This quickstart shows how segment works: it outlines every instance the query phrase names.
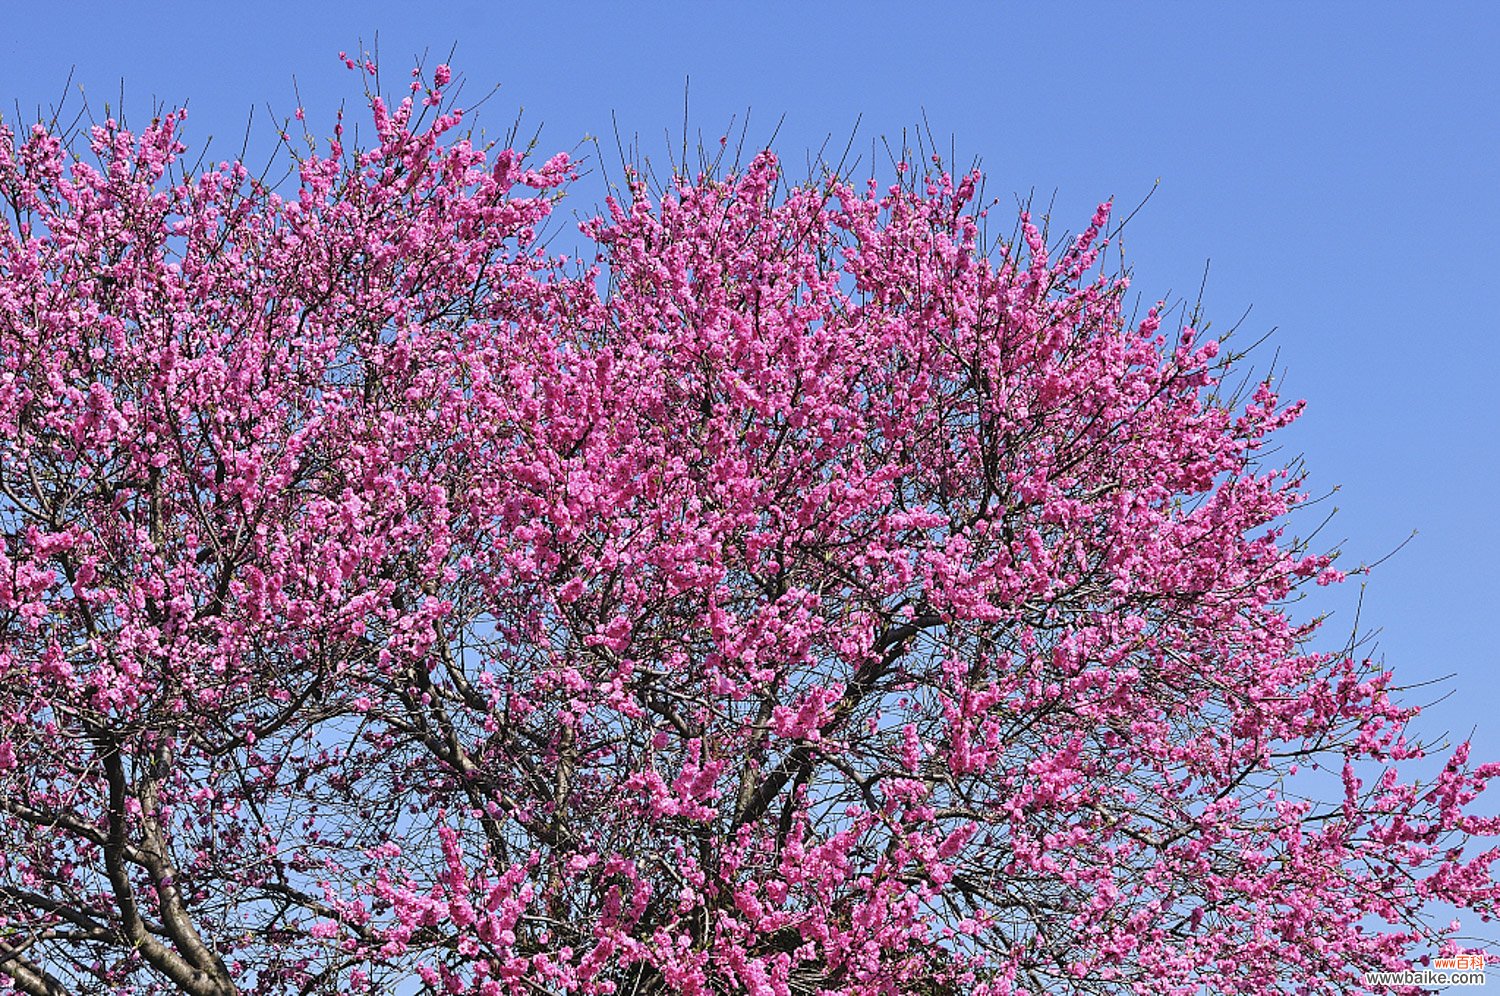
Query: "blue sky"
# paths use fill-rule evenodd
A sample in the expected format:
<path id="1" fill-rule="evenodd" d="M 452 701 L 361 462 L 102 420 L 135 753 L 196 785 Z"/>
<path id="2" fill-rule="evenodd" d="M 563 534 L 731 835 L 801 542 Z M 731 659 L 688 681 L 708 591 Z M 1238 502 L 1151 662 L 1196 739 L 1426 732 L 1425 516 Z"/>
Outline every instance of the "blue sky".
<path id="1" fill-rule="evenodd" d="M 681 131 L 684 78 L 691 77 L 691 123 L 711 138 L 750 108 L 749 142 L 764 142 L 784 113 L 775 148 L 796 164 L 829 135 L 840 149 L 859 117 L 861 146 L 926 119 L 943 144 L 983 160 L 992 194 L 1056 196 L 1055 225 L 1077 229 L 1100 198 L 1132 205 L 1161 184 L 1124 236 L 1144 296 L 1195 295 L 1207 260 L 1213 260 L 1204 301 L 1217 329 L 1230 326 L 1250 307 L 1243 337 L 1279 329 L 1261 352 L 1262 365 L 1277 354 L 1288 394 L 1309 399 L 1307 417 L 1286 436 L 1286 453 L 1305 452 L 1316 492 L 1340 485 L 1337 516 L 1321 537 L 1344 542 L 1344 567 L 1383 557 L 1416 529 L 1417 537 L 1369 578 L 1363 621 L 1382 628 L 1378 649 L 1408 683 L 1456 673 L 1457 679 L 1417 697 L 1455 692 L 1420 721 L 1423 732 L 1475 733 L 1477 756 L 1500 759 L 1500 654 L 1490 630 L 1500 611 L 1500 448 L 1496 382 L 1500 245 L 1500 79 L 1489 65 L 1500 45 L 1500 14 L 1492 4 L 1268 3 L 718 4 L 307 3 L 8 4 L 0 33 L 0 107 L 28 118 L 61 95 L 71 67 L 96 108 L 125 88 L 127 112 L 144 118 L 154 101 L 190 102 L 189 141 L 214 135 L 218 157 L 237 152 L 250 108 L 258 109 L 252 146 L 268 143 L 268 108 L 290 114 L 295 76 L 314 127 L 361 84 L 334 56 L 378 42 L 382 62 L 399 75 L 416 54 L 440 62 L 453 47 L 471 99 L 501 83 L 480 119 L 501 133 L 522 107 L 545 152 L 577 149 L 585 135 L 611 135 L 611 114 L 652 153 Z M 1327 642 L 1348 631 L 1357 582 L 1315 602 L 1338 611 Z"/>

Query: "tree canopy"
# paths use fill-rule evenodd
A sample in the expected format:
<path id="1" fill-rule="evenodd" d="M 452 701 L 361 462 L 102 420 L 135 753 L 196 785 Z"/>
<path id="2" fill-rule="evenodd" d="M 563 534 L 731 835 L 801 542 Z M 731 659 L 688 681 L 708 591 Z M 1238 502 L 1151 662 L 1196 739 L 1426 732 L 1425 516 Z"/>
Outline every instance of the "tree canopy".
<path id="1" fill-rule="evenodd" d="M 1491 913 L 1500 888 L 1477 838 L 1500 830 L 1470 805 L 1500 764 L 1471 765 L 1461 744 L 1436 779 L 1421 784 L 1396 768 L 1422 755 L 1388 671 L 1348 649 L 1320 652 L 1290 603 L 1305 584 L 1340 581 L 1330 556 L 1288 536 L 1288 515 L 1307 501 L 1299 466 L 1278 464 L 1267 443 L 1299 413 L 1262 378 L 1234 391 L 1244 360 L 1156 306 L 1132 316 L 1125 274 L 1108 269 L 1109 203 L 1076 236 L 1055 243 L 1028 213 L 995 239 L 979 173 L 903 161 L 888 184 L 827 173 L 793 182 L 772 153 L 653 186 L 638 172 L 580 230 L 582 261 L 555 252 L 542 231 L 578 165 L 475 140 L 440 65 L 400 99 L 369 95 L 369 145 L 334 137 L 298 156 L 289 182 L 270 185 L 241 162 L 190 163 L 177 110 L 136 133 L 109 119 L 76 136 L 50 124 L 0 135 L 0 731 L 0 974 L 23 993 L 432 993 L 521 994 L 1274 993 L 1361 989 L 1362 973 L 1459 947 L 1438 906 Z"/>

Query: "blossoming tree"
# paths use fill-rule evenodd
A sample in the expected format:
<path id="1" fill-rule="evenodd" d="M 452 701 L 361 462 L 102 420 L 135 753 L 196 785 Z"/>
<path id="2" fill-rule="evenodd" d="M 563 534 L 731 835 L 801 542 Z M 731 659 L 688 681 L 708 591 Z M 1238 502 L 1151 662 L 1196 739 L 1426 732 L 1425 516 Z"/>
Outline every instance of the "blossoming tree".
<path id="1" fill-rule="evenodd" d="M 1151 312 L 1127 316 L 1124 279 L 1101 268 L 1109 207 L 1060 247 L 1023 216 L 1011 241 L 986 242 L 972 175 L 907 164 L 889 188 L 836 176 L 789 184 L 772 155 L 654 192 L 638 178 L 581 230 L 583 265 L 549 253 L 539 234 L 574 167 L 464 138 L 442 66 L 396 105 L 371 96 L 372 139 L 301 156 L 291 181 L 270 189 L 240 163 L 188 163 L 177 111 L 135 134 L 108 120 L 73 141 L 53 127 L 0 128 L 0 827 L 0 982 L 27 994 L 436 992 L 485 994 L 1264 993 L 1360 989 L 1362 972 L 1455 944 L 1434 906 L 1492 912 L 1500 886 L 1471 839 L 1500 829 L 1469 806 L 1497 765 L 1470 766 L 1460 745 L 1438 778 L 1419 784 L 1395 766 L 1419 755 L 1387 673 L 1347 652 L 1315 653 L 1287 604 L 1303 583 L 1338 580 L 1328 560 L 1282 532 L 1302 497 L 1297 471 L 1266 462 L 1263 447 L 1296 413 L 1265 382 L 1241 398 L 1219 387 L 1235 358 Z"/>

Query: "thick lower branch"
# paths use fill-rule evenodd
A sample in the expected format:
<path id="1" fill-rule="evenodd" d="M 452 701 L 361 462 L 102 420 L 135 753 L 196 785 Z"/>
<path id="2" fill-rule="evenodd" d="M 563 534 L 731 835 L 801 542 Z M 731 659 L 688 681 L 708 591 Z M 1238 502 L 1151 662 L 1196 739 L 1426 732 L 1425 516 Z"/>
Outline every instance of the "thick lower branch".
<path id="1" fill-rule="evenodd" d="M 99 749 L 109 787 L 108 832 L 104 850 L 106 872 L 119 909 L 126 940 L 154 967 L 190 996 L 233 996 L 237 990 L 221 962 L 212 956 L 190 925 L 175 887 L 159 833 L 138 851 L 140 862 L 151 875 L 159 898 L 165 928 L 179 950 L 167 947 L 149 933 L 141 915 L 127 865 L 126 820 L 127 779 L 118 745 L 108 740 L 100 740 Z"/>
<path id="2" fill-rule="evenodd" d="M 17 990 L 30 996 L 69 996 L 62 982 L 38 965 L 21 956 L 24 946 L 0 937 L 0 973 L 10 978 Z"/>

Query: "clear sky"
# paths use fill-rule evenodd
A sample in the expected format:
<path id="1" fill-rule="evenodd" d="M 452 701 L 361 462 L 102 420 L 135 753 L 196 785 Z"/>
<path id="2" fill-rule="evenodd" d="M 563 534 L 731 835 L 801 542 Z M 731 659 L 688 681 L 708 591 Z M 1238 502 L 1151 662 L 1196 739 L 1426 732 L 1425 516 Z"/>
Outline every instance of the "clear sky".
<path id="1" fill-rule="evenodd" d="M 1142 294 L 1195 296 L 1207 260 L 1213 260 L 1204 300 L 1217 328 L 1229 327 L 1252 305 L 1243 336 L 1279 329 L 1261 352 L 1262 365 L 1278 353 L 1288 393 L 1309 400 L 1308 416 L 1287 436 L 1287 453 L 1305 452 L 1317 492 L 1339 485 L 1339 514 L 1319 538 L 1344 543 L 1344 568 L 1383 557 L 1416 529 L 1417 538 L 1370 576 L 1363 621 L 1382 628 L 1378 649 L 1409 683 L 1456 673 L 1457 678 L 1418 697 L 1454 691 L 1419 723 L 1425 733 L 1476 731 L 1476 755 L 1500 759 L 1500 650 L 1491 630 L 1500 616 L 1500 455 L 1497 378 L 1500 277 L 1500 9 L 1493 3 L 762 3 L 330 3 L 10 3 L 0 11 L 0 106 L 29 118 L 61 95 L 71 67 L 96 108 L 125 89 L 127 112 L 142 119 L 154 100 L 190 103 L 189 142 L 213 135 L 218 158 L 237 152 L 252 105 L 257 111 L 252 147 L 269 141 L 268 105 L 283 117 L 295 107 L 294 74 L 315 130 L 361 85 L 334 56 L 374 45 L 396 78 L 424 51 L 429 65 L 453 56 L 471 99 L 501 83 L 480 119 L 500 133 L 524 106 L 526 123 L 542 126 L 541 151 L 576 150 L 586 134 L 612 135 L 611 113 L 653 153 L 681 132 L 684 78 L 691 77 L 691 123 L 711 138 L 750 108 L 749 142 L 764 142 L 785 114 L 775 147 L 795 164 L 828 136 L 841 148 L 859 116 L 862 146 L 926 119 L 933 132 L 967 158 L 982 156 L 992 194 L 1056 196 L 1055 225 L 1076 230 L 1105 196 L 1131 206 L 1160 184 L 1125 236 Z M 1348 632 L 1357 582 L 1318 596 L 1317 607 L 1338 609 L 1327 644 Z"/>

